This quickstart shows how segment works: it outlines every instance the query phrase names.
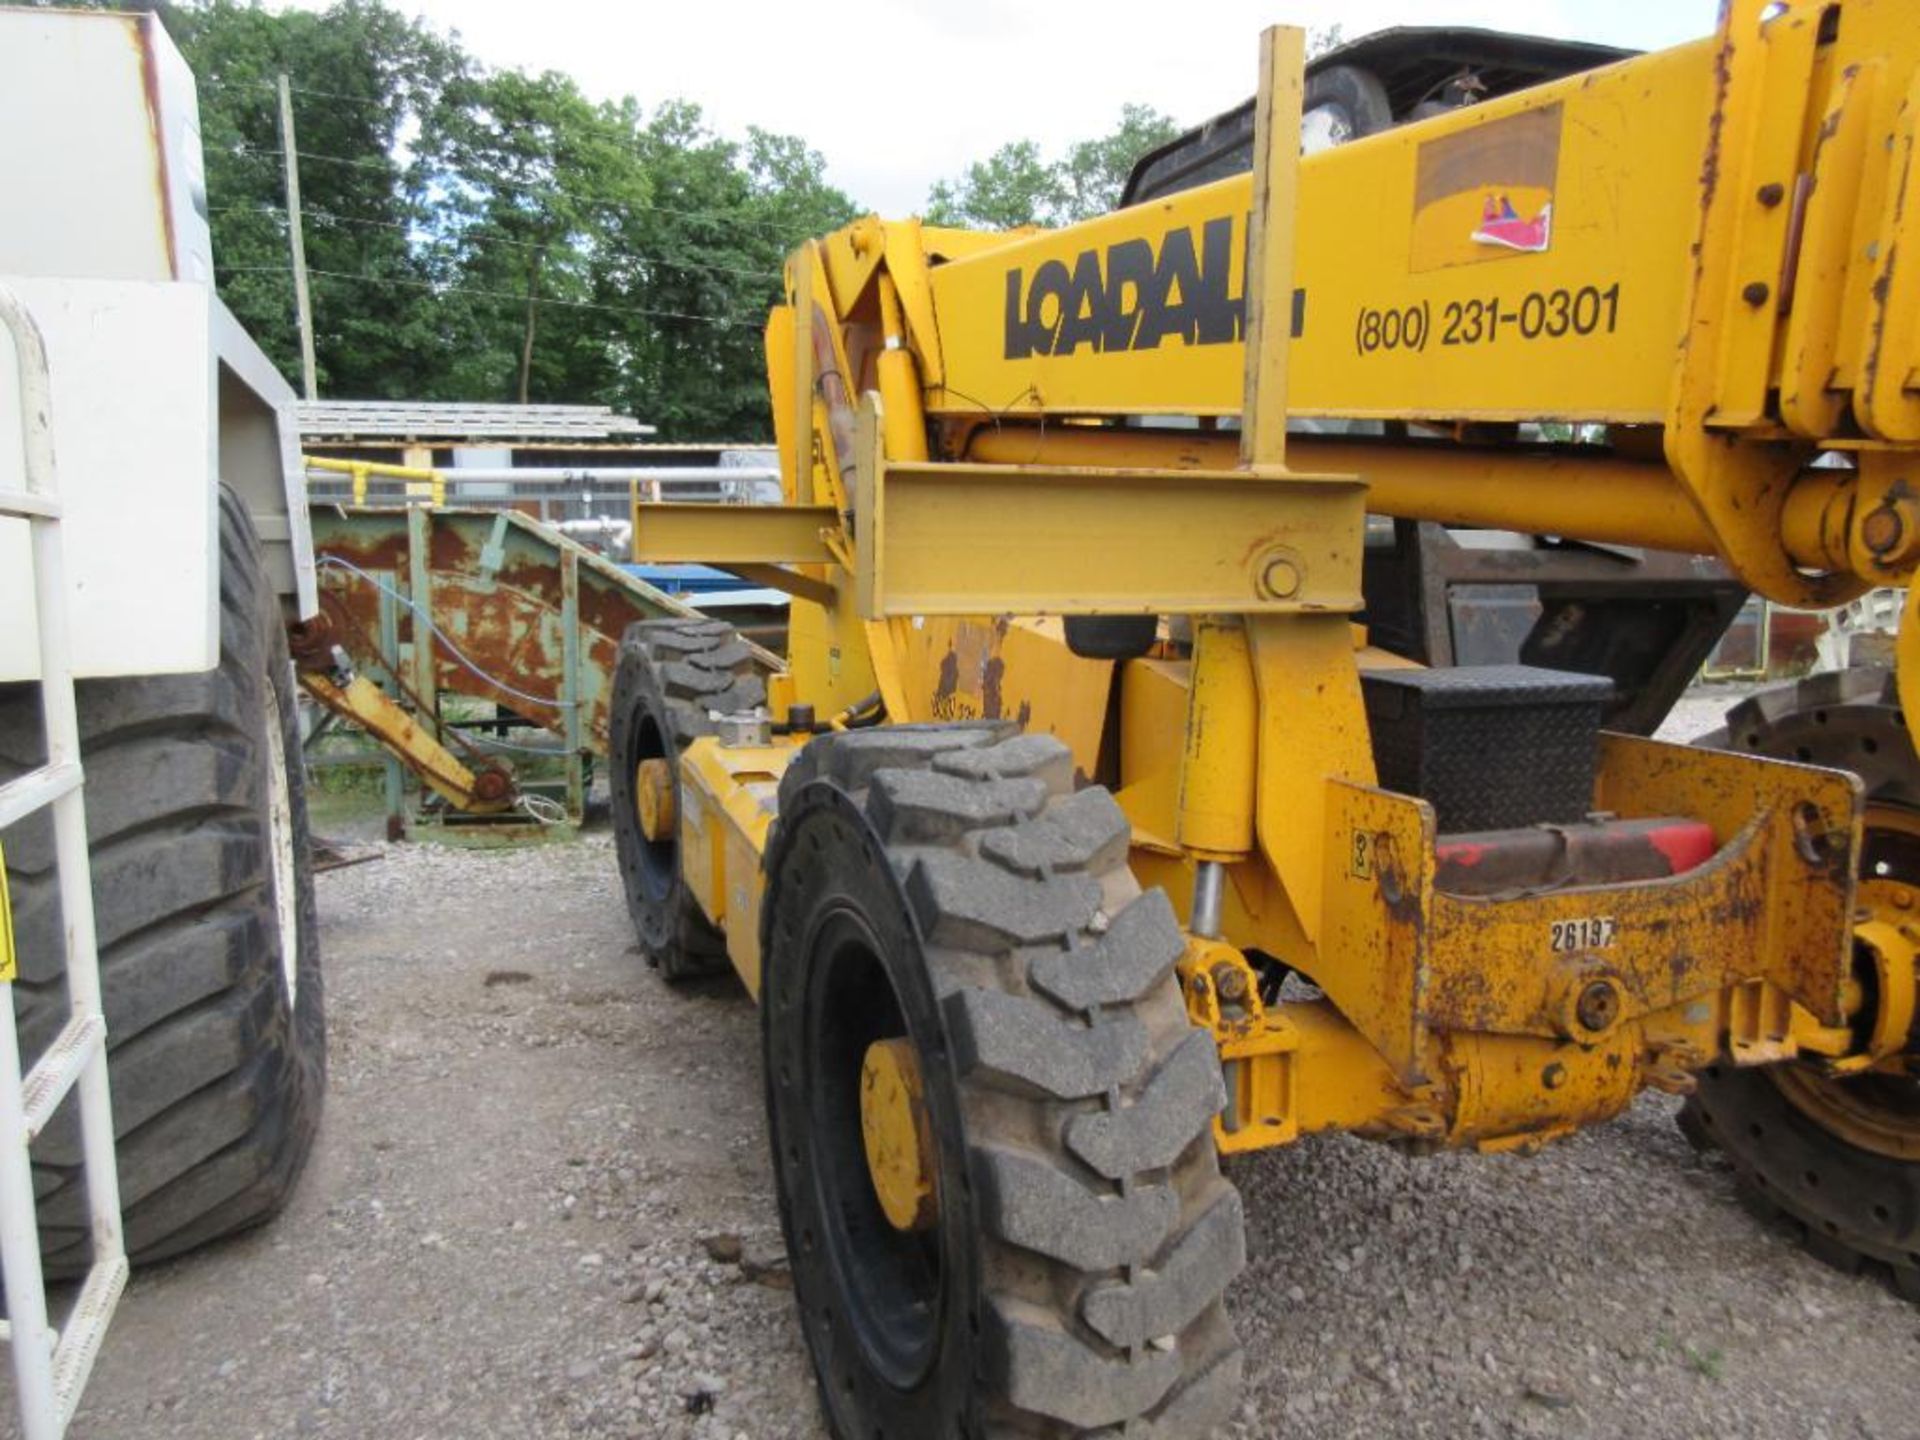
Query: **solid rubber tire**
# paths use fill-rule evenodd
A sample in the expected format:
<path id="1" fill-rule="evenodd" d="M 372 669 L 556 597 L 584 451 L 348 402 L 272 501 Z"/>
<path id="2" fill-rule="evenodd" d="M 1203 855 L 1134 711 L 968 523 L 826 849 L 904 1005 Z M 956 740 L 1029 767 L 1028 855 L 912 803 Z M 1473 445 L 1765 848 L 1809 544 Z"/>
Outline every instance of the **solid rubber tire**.
<path id="1" fill-rule="evenodd" d="M 762 918 L 764 1067 L 777 1190 L 802 1322 L 828 1420 L 836 1436 L 1074 1436 L 1109 1433 L 1187 1439 L 1209 1433 L 1237 1405 L 1243 1359 L 1221 1297 L 1245 1261 L 1240 1196 L 1220 1174 L 1210 1125 L 1225 1097 L 1212 1036 L 1189 1025 L 1174 968 L 1184 939 L 1163 891 L 1141 892 L 1128 867 L 1129 824 L 1105 789 L 1072 790 L 1072 755 L 1061 741 L 999 724 L 895 726 L 816 738 L 784 774 Z M 864 932 L 897 1007 L 873 1012 L 903 1028 L 918 1056 L 937 1155 L 939 1219 L 928 1245 L 938 1286 L 919 1300 L 933 1331 L 904 1365 L 872 1338 L 875 1283 L 854 1283 L 863 1254 L 882 1270 L 899 1241 L 869 1241 L 878 1212 L 860 1155 L 856 1061 L 865 1031 L 843 1046 L 821 1045 L 835 936 Z"/>
<path id="2" fill-rule="evenodd" d="M 1790 1100 L 1766 1070 L 1720 1064 L 1703 1071 L 1679 1118 L 1683 1131 L 1697 1147 L 1717 1149 L 1731 1162 L 1748 1208 L 1785 1226 L 1815 1257 L 1847 1273 L 1880 1267 L 1899 1294 L 1920 1302 L 1920 1165 L 1858 1146 L 1831 1132 Z M 1860 669 L 1825 673 L 1753 695 L 1729 711 L 1726 727 L 1700 739 L 1703 745 L 1855 771 L 1862 778 L 1869 803 L 1920 810 L 1920 772 L 1888 670 Z"/>
<path id="3" fill-rule="evenodd" d="M 752 709 L 766 703 L 765 681 L 749 647 L 726 622 L 700 619 L 637 621 L 622 636 L 611 697 L 608 780 L 616 848 L 630 914 L 643 956 L 668 981 L 690 980 L 725 971 L 729 967 L 724 936 L 703 913 L 680 872 L 678 846 L 650 843 L 640 831 L 635 791 L 637 765 L 645 758 L 662 758 L 673 764 L 675 813 L 682 814 L 679 756 L 695 739 L 717 732 L 711 715 Z"/>

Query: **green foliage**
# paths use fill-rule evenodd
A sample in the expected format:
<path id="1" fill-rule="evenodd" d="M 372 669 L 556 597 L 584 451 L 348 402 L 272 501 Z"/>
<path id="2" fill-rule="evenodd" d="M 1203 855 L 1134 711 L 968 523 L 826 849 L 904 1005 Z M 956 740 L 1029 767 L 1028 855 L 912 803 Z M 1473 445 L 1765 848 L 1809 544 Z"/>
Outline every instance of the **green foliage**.
<path id="1" fill-rule="evenodd" d="M 850 199 L 824 181 L 824 159 L 797 137 L 752 130 L 742 143 L 714 135 L 697 107 L 678 100 L 593 102 L 565 75 L 486 69 L 457 42 L 379 0 L 334 0 L 323 9 L 269 8 L 258 0 L 185 0 L 155 5 L 197 78 L 217 278 L 222 297 L 287 375 L 299 373 L 276 80 L 291 77 L 321 394 L 345 399 L 517 400 L 609 404 L 656 424 L 672 439 L 759 439 L 769 435 L 760 334 L 769 307 L 780 300 L 783 259 L 800 241 L 846 224 L 858 212 Z"/>
<path id="2" fill-rule="evenodd" d="M 936 182 L 925 215 L 931 223 L 993 229 L 1007 229 L 1025 225 L 1052 223 L 1066 203 L 1067 191 L 1058 166 L 1044 161 L 1037 143 L 1027 140 L 1008 143 L 983 161 L 972 163 L 957 183 Z"/>
<path id="3" fill-rule="evenodd" d="M 783 260 L 802 241 L 846 225 L 859 211 L 825 179 L 823 158 L 799 137 L 751 129 L 742 141 L 714 134 L 697 106 L 678 100 L 593 102 L 566 76 L 484 68 L 448 36 L 381 0 L 334 0 L 317 10 L 251 0 L 130 0 L 158 12 L 197 76 L 217 279 L 222 297 L 288 376 L 299 369 L 276 80 L 285 73 L 291 85 L 321 394 L 337 398 L 603 403 L 653 422 L 672 440 L 759 439 L 770 435 L 760 331 L 780 297 Z M 933 191 L 929 220 L 996 228 L 1069 222 L 1113 208 L 1133 160 L 1176 134 L 1172 120 L 1146 106 L 1126 105 L 1114 130 L 1049 161 L 1032 141 L 1012 143 Z"/>
<path id="4" fill-rule="evenodd" d="M 1176 137 L 1180 129 L 1171 118 L 1146 105 L 1126 104 L 1116 129 L 1104 137 L 1075 144 L 1059 160 L 1047 161 L 1036 143 L 1026 140 L 1008 143 L 983 161 L 972 163 L 958 180 L 935 182 L 924 215 L 930 223 L 988 229 L 1006 229 L 1024 225 L 1061 225 L 1105 213 L 1117 206 L 1129 171 L 1139 157 Z"/>
<path id="5" fill-rule="evenodd" d="M 165 8 L 162 17 L 197 75 L 214 244 L 222 296 L 287 374 L 298 374 L 298 348 L 293 316 L 275 78 L 283 71 L 292 77 L 299 144 L 306 239 L 322 393 L 353 398 L 416 396 L 434 369 L 435 326 L 426 266 L 409 238 L 410 200 L 395 149 L 407 121 L 438 106 L 444 85 L 463 63 L 453 46 L 371 0 L 343 0 L 323 15 L 294 9 L 278 14 L 232 0 Z"/>
<path id="6" fill-rule="evenodd" d="M 1345 43 L 1344 28 L 1341 23 L 1336 22 L 1324 27 L 1315 27 L 1308 32 L 1306 44 L 1306 55 L 1308 60 L 1313 60 L 1338 48 Z"/>
<path id="7" fill-rule="evenodd" d="M 1068 196 L 1065 213 L 1068 219 L 1081 219 L 1110 211 L 1118 206 L 1128 173 L 1141 156 L 1174 139 L 1180 131 L 1174 120 L 1149 106 L 1128 103 L 1123 106 L 1119 126 L 1108 136 L 1074 145 L 1060 167 Z"/>

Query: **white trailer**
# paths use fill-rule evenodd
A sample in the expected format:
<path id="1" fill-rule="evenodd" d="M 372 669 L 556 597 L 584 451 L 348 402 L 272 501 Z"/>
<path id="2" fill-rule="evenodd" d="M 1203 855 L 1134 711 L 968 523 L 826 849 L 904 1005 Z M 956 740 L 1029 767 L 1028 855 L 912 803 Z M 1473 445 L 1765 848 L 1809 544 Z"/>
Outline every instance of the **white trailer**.
<path id="1" fill-rule="evenodd" d="M 314 577 L 290 387 L 215 296 L 195 94 L 190 73 L 153 15 L 0 8 L 0 285 L 17 295 L 45 343 L 53 459 L 61 498 L 68 656 L 77 685 L 78 731 L 126 1248 L 135 1263 L 175 1254 L 268 1218 L 283 1205 L 312 1145 L 324 1090 L 325 1046 L 305 803 L 284 624 L 315 612 Z M 66 948 L 52 825 L 43 811 L 0 831 L 19 967 L 13 990 L 22 1060 L 32 1062 L 67 1021 Z M 40 658 L 27 519 L 0 517 L 0 785 L 44 767 Z M 54 1116 L 31 1149 L 42 1252 L 50 1273 L 84 1274 L 93 1246 L 73 1103 Z M 21 378 L 10 347 L 0 343 L 0 494 L 27 490 Z"/>

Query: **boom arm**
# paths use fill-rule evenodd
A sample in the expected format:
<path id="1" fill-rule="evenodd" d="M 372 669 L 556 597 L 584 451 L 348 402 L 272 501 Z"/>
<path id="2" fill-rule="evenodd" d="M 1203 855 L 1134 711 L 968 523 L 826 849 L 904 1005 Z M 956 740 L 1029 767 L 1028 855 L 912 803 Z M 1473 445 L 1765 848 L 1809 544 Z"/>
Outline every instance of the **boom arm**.
<path id="1" fill-rule="evenodd" d="M 1920 268 L 1894 264 L 1920 244 L 1920 170 L 1911 165 L 1919 50 L 1909 8 L 1893 0 L 1852 0 L 1842 9 L 1741 0 L 1714 38 L 1519 93 L 1307 157 L 1301 164 L 1295 289 L 1284 309 L 1293 333 L 1292 415 L 1411 423 L 1481 443 L 1471 452 L 1303 443 L 1299 456 L 1350 463 L 1371 486 L 1373 511 L 1721 554 L 1751 587 L 1785 604 L 1826 605 L 1905 578 L 1920 553 L 1920 517 L 1908 482 L 1920 436 Z M 1203 428 L 1239 412 L 1243 376 L 1249 179 L 1243 175 L 1051 232 L 992 237 L 866 220 L 801 253 L 794 274 L 815 312 L 809 373 L 857 378 L 818 387 L 833 445 L 823 483 L 852 468 L 853 395 L 877 387 L 889 344 L 912 354 L 925 393 L 886 394 L 900 431 L 916 429 L 921 404 L 947 457 L 1009 463 L 1225 469 L 1233 441 L 1140 430 L 1163 416 L 1197 416 Z M 1518 441 L 1515 425 L 1546 421 L 1608 425 L 1613 443 L 1568 453 Z M 791 396 L 795 352 L 771 353 L 777 389 Z M 1809 469 L 1821 453 L 1844 454 L 1852 468 Z M 887 325 L 882 289 L 897 293 L 898 325 Z M 791 450 L 796 404 L 778 406 Z"/>

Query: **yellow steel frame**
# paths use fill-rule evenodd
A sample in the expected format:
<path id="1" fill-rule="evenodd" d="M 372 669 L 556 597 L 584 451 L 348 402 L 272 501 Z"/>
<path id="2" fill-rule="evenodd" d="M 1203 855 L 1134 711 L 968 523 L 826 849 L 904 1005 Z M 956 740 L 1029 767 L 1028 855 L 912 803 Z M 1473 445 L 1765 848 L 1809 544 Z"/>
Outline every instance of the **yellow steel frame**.
<path id="1" fill-rule="evenodd" d="M 632 537 L 632 558 L 639 563 L 668 562 L 689 554 L 699 554 L 712 564 L 829 564 L 835 557 L 826 537 L 839 528 L 839 512 L 828 505 L 722 506 L 709 503 L 648 502 L 636 506 L 637 523 Z"/>
<path id="2" fill-rule="evenodd" d="M 876 396 L 868 396 L 860 419 L 855 513 L 868 518 L 855 543 L 854 581 L 859 612 L 870 618 L 996 614 L 1180 614 L 1350 611 L 1359 605 L 1359 551 L 1330 545 L 1334 536 L 1356 532 L 1364 515 L 1364 490 L 1354 479 L 1254 472 L 1185 473 L 1159 470 L 889 462 L 882 442 L 883 422 Z M 1160 539 L 1150 550 L 1137 546 L 1143 531 Z"/>
<path id="3" fill-rule="evenodd" d="M 480 814 L 499 813 L 512 807 L 517 796 L 504 771 L 488 770 L 485 778 L 466 764 L 365 674 L 343 679 L 314 670 L 301 670 L 297 675 L 302 688 L 327 710 L 363 729 L 417 775 L 422 782 L 463 813 Z"/>
<path id="4" fill-rule="evenodd" d="M 1300 37 L 1275 29 L 1263 47 L 1253 172 L 1053 232 L 981 236 L 867 219 L 796 252 L 766 346 L 788 504 L 759 518 L 635 509 L 648 557 L 791 566 L 819 588 L 794 608 L 790 693 L 833 712 L 878 696 L 894 722 L 1001 714 L 1066 737 L 1084 774 L 1116 776 L 1141 879 L 1188 903 L 1201 864 L 1225 873 L 1221 933 L 1193 934 L 1180 970 L 1192 1021 L 1213 1031 L 1229 1078 L 1220 1147 L 1252 1149 L 1330 1126 L 1435 1143 L 1526 1147 L 1618 1110 L 1644 1085 L 1681 1090 L 1716 1054 L 1745 1065 L 1809 1053 L 1852 1064 L 1844 1012 L 1861 799 L 1848 776 L 1617 737 L 1605 740 L 1594 806 L 1625 816 L 1692 816 L 1714 831 L 1714 860 L 1677 878 L 1475 901 L 1437 892 L 1431 807 L 1376 787 L 1354 626 L 1364 511 L 1716 553 L 1766 596 L 1805 605 L 1904 580 L 1920 555 L 1920 490 L 1906 481 L 1919 448 L 1920 282 L 1890 260 L 1920 219 L 1914 150 L 1920 35 L 1901 0 L 1851 0 L 1836 34 L 1819 5 L 1730 0 L 1718 36 L 1297 160 Z M 685 755 L 682 845 L 693 890 L 757 988 L 759 875 L 778 776 L 798 741 L 740 751 L 701 740 Z M 1191 615 L 1193 645 L 1119 666 L 1070 658 L 1046 614 Z M 1423 422 L 1424 443 L 1288 435 L 1299 415 Z M 1325 998 L 1265 1007 L 1248 979 L 1249 949 L 1285 957 Z M 1491 185 L 1534 219 L 1517 247 L 1475 238 Z M 1558 449 L 1523 440 L 1515 422 L 1606 423 L 1614 443 Z M 1852 454 L 1852 469 L 1809 469 L 1823 449 Z M 1140 424 L 1160 414 L 1193 417 L 1185 430 Z"/>

